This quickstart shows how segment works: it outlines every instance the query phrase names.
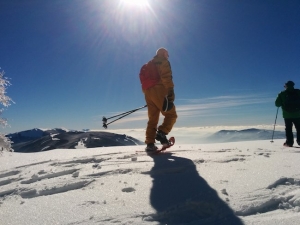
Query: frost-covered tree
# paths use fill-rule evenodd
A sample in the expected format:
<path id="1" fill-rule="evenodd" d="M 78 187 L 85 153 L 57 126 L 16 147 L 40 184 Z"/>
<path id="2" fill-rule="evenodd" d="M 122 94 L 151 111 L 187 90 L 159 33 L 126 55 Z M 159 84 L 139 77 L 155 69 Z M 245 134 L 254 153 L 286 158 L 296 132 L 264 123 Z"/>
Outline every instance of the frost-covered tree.
<path id="1" fill-rule="evenodd" d="M 8 79 L 9 78 L 4 77 L 5 73 L 4 71 L 0 71 L 0 103 L 5 107 L 7 107 L 11 105 L 11 103 L 13 103 L 12 99 L 6 95 L 6 91 L 7 87 L 11 85 L 11 84 Z M 4 151 L 12 151 L 11 144 L 11 142 L 4 134 L 0 133 L 0 153 Z M 1 117 L 4 108 L 1 108 L 0 111 L 0 124 L 2 127 L 6 127 L 8 125 L 7 120 L 7 119 Z"/>

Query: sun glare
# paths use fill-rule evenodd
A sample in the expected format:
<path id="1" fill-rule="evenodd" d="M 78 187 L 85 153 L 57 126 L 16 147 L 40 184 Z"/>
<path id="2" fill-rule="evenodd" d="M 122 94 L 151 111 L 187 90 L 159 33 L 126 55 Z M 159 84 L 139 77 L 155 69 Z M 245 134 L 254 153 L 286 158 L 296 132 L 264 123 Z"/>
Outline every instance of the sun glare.
<path id="1" fill-rule="evenodd" d="M 144 6 L 148 5 L 148 0 L 121 0 L 121 3 L 126 5 L 135 6 Z"/>

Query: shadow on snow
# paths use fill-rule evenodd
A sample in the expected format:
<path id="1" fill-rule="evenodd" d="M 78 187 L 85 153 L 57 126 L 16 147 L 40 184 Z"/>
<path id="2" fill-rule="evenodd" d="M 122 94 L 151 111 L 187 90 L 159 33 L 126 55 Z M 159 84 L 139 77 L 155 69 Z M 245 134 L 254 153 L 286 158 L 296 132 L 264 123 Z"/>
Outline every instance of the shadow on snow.
<path id="1" fill-rule="evenodd" d="M 238 225 L 242 225 L 243 223 L 234 213 L 232 209 L 220 198 L 215 190 L 209 186 L 207 182 L 198 174 L 195 164 L 189 159 L 174 156 L 170 153 L 165 153 L 160 155 L 156 155 L 152 157 L 154 161 L 154 165 L 150 172 L 150 174 L 153 179 L 153 186 L 151 190 L 150 199 L 152 205 L 158 213 L 152 218 L 164 224 L 207 224 Z"/>

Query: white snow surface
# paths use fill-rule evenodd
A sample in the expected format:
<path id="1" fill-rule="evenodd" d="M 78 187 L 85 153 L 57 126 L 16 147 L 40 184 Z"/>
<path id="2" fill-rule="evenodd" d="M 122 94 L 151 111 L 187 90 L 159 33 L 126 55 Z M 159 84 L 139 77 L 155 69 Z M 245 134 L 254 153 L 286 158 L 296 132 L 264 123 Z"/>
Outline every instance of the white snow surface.
<path id="1" fill-rule="evenodd" d="M 188 224 L 192 225 L 205 224 L 221 224 L 272 225 L 276 224 L 293 225 L 299 224 L 300 218 L 300 148 L 286 148 L 282 146 L 284 140 L 279 139 L 272 143 L 268 140 L 262 141 L 235 142 L 215 144 L 176 144 L 164 153 L 150 156 L 143 152 L 144 146 L 111 147 L 87 149 L 60 149 L 35 153 L 12 153 L 4 152 L 0 157 L 0 225 L 20 224 L 116 224 L 129 225 Z"/>

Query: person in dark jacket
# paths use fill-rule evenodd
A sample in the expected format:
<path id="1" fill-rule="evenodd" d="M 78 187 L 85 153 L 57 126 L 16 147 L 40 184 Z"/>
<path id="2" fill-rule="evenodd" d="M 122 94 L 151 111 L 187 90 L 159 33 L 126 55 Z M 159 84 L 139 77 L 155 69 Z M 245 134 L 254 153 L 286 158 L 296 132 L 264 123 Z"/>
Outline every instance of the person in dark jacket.
<path id="1" fill-rule="evenodd" d="M 300 144 L 300 110 L 297 106 L 300 103 L 297 101 L 293 103 L 295 105 L 296 109 L 292 110 L 288 108 L 287 101 L 287 96 L 291 93 L 295 94 L 300 100 L 300 91 L 299 89 L 295 89 L 294 86 L 295 85 L 293 81 L 289 81 L 284 85 L 285 89 L 285 90 L 279 93 L 275 102 L 276 107 L 281 107 L 282 109 L 282 114 L 285 122 L 286 140 L 286 141 L 283 146 L 292 147 L 294 143 L 293 126 L 294 124 L 297 134 L 297 142 L 299 146 Z"/>

